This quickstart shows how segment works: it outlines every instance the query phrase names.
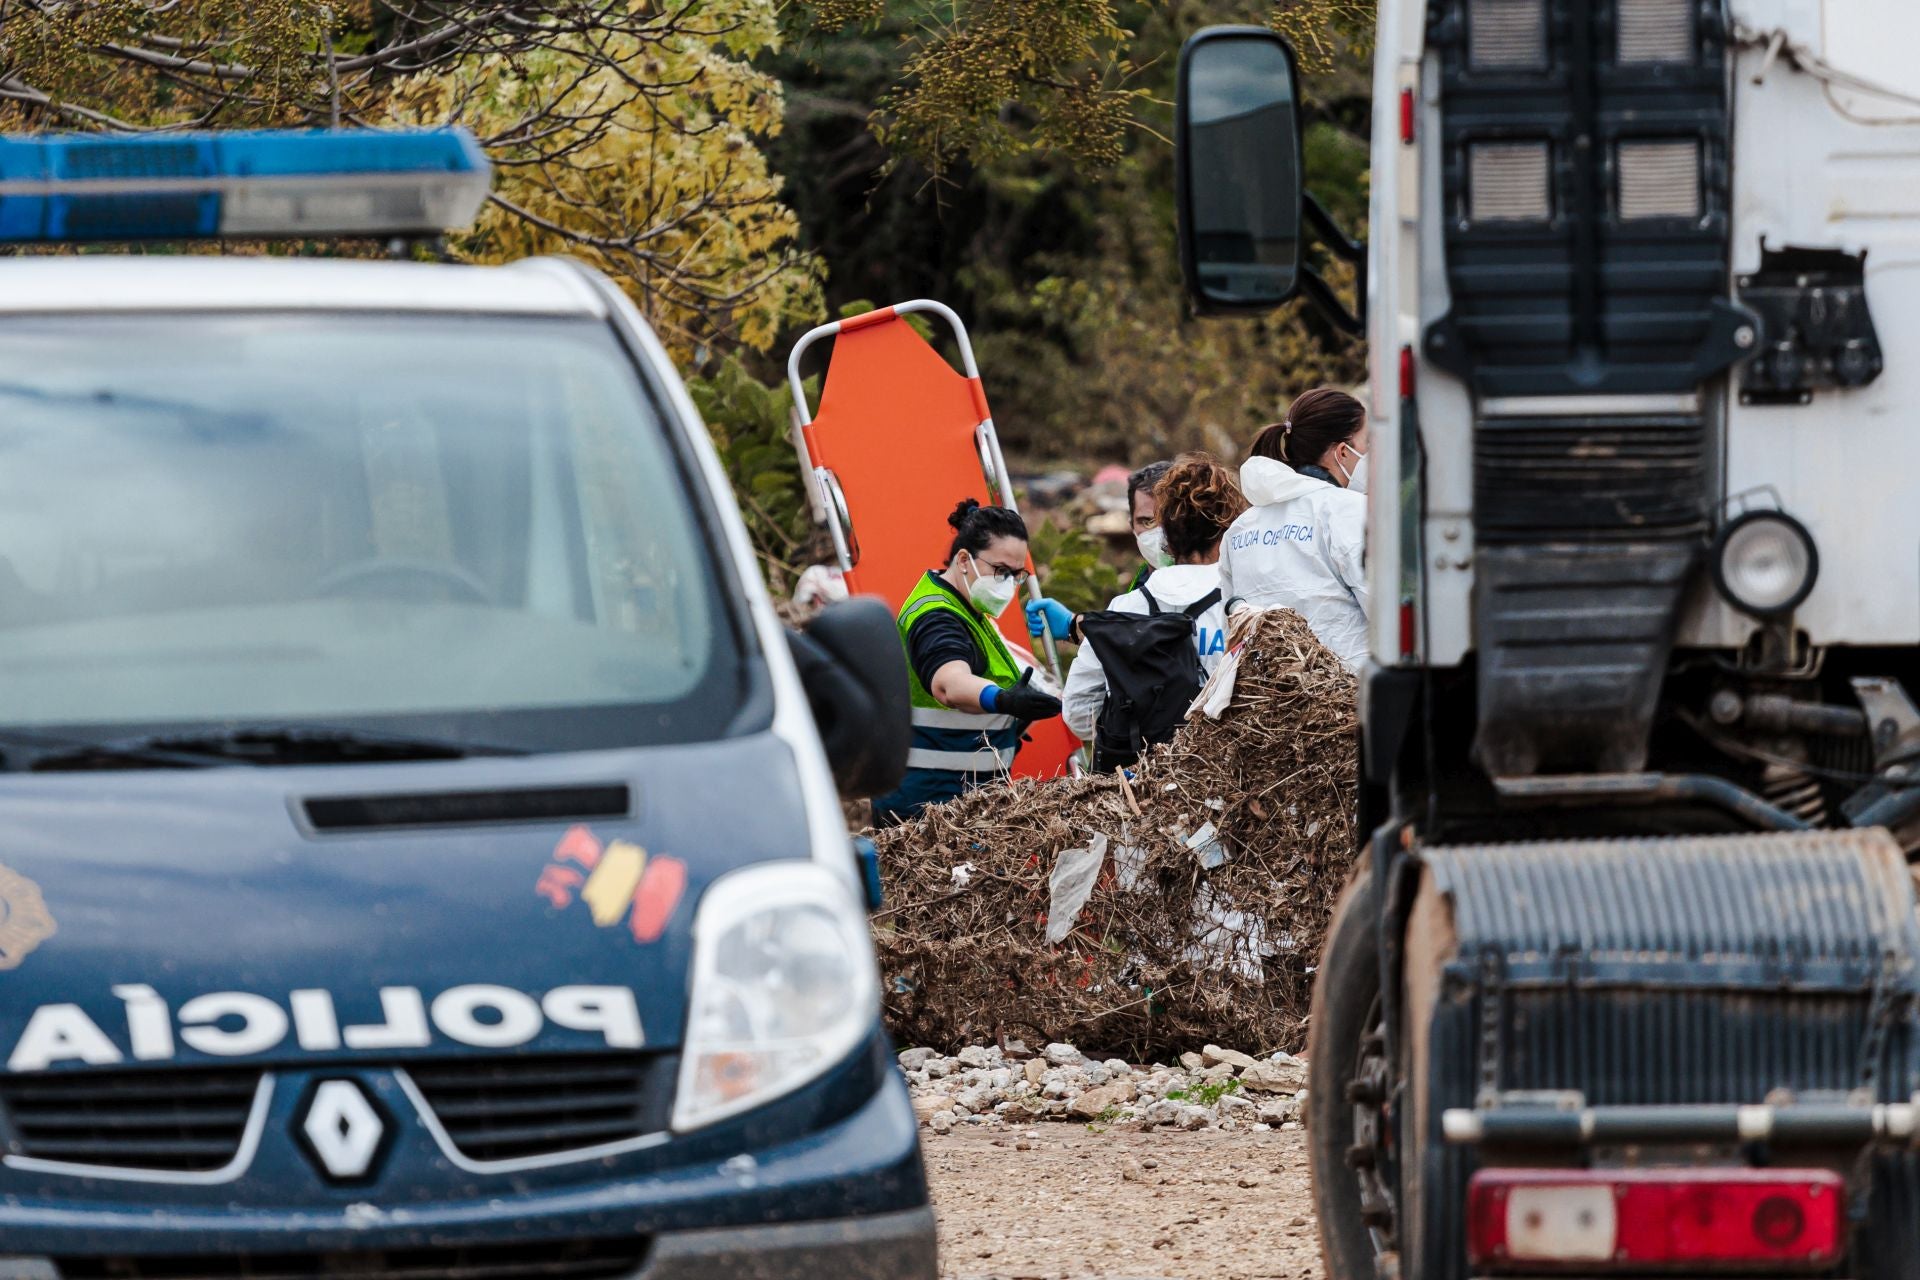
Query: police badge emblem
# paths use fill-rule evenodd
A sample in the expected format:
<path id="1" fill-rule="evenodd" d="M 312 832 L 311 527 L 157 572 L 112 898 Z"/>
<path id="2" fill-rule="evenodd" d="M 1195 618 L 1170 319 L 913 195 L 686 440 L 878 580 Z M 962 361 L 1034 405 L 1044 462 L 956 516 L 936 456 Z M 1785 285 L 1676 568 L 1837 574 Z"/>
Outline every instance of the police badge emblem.
<path id="1" fill-rule="evenodd" d="M 56 932 L 57 927 L 45 903 L 40 887 L 33 881 L 4 865 L 0 865 L 0 970 L 9 970 L 18 966 L 42 942 Z"/>

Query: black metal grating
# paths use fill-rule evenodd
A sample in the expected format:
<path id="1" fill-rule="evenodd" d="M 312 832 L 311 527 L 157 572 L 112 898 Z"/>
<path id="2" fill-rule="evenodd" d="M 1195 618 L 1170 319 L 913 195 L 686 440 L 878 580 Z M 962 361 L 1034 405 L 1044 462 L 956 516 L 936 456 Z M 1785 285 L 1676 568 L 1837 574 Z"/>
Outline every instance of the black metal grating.
<path id="1" fill-rule="evenodd" d="M 626 1140 L 665 1129 L 671 1098 L 672 1057 L 637 1054 L 479 1059 L 409 1065 L 408 1072 L 451 1141 L 468 1159 L 492 1161 L 561 1153 Z"/>
<path id="2" fill-rule="evenodd" d="M 1599 541 L 1704 533 L 1707 519 L 1706 428 L 1699 417 L 1679 415 L 1635 418 L 1484 419 L 1475 433 L 1475 519 L 1482 543 L 1537 536 Z"/>
<path id="3" fill-rule="evenodd" d="M 202 1070 L 94 1071 L 0 1078 L 0 1097 L 15 1154 L 48 1160 L 131 1169 L 202 1172 L 225 1167 L 237 1154 L 262 1074 L 258 1068 L 219 1068 Z"/>
<path id="4" fill-rule="evenodd" d="M 326 1277 L 360 1277 L 366 1280 L 514 1280 L 519 1277 L 582 1280 L 626 1275 L 639 1270 L 646 1256 L 646 1239 L 638 1236 L 599 1240 L 578 1240 L 346 1252 L 257 1253 L 167 1256 L 61 1256 L 54 1259 L 64 1280 L 322 1280 Z"/>
<path id="5" fill-rule="evenodd" d="M 1689 392 L 1752 351 L 1754 316 L 1729 298 L 1732 127 L 1725 6 L 1689 0 L 1627 4 L 1542 2 L 1511 6 L 1480 0 L 1433 0 L 1428 5 L 1428 48 L 1439 58 L 1439 174 L 1448 213 L 1443 226 L 1450 309 L 1425 334 L 1426 356 L 1488 397 Z M 1475 181 L 1485 157 L 1517 144 L 1544 148 L 1551 163 L 1525 187 L 1526 207 L 1548 210 L 1548 218 L 1516 223 L 1504 201 L 1485 208 Z M 1545 30 L 1501 26 L 1489 37 L 1488 15 L 1510 9 L 1527 11 Z M 1491 37 L 1513 48 L 1512 58 L 1487 61 L 1480 46 Z"/>

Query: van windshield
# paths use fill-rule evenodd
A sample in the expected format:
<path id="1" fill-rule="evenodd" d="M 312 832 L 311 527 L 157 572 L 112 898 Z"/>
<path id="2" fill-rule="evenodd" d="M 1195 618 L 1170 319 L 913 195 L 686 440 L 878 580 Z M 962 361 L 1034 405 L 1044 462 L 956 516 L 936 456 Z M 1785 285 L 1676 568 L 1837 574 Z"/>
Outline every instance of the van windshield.
<path id="1" fill-rule="evenodd" d="M 0 320 L 0 727 L 87 739 L 253 725 L 354 727 L 544 751 L 715 737 L 745 696 L 737 641 L 683 470 L 635 367 L 603 321 L 353 314 L 183 315 L 23 317 Z"/>

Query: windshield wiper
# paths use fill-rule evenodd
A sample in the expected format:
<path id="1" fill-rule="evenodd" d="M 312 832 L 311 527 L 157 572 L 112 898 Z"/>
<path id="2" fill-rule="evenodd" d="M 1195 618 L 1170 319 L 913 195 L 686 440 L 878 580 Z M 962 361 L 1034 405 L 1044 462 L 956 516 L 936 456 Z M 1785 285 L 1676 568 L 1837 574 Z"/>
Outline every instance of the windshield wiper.
<path id="1" fill-rule="evenodd" d="M 451 760 L 480 756 L 518 756 L 528 754 L 520 749 L 452 739 L 393 734 L 344 727 L 295 725 L 237 727 L 233 729 L 162 734 L 118 741 L 72 744 L 70 749 L 42 754 L 25 765 L 31 770 L 103 769 L 133 767 L 203 767 L 222 764 L 273 766 Z"/>
<path id="2" fill-rule="evenodd" d="M 144 768 L 206 768 L 223 762 L 219 757 L 136 742 L 86 741 L 12 728 L 0 728 L 0 767 L 20 771 L 50 770 L 75 771 Z"/>

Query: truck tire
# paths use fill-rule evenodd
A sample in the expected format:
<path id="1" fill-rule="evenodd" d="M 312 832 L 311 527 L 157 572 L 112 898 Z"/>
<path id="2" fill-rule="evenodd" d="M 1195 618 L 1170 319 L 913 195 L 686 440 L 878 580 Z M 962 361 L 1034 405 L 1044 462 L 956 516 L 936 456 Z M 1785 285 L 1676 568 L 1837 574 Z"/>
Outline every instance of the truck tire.
<path id="1" fill-rule="evenodd" d="M 1374 1280 L 1378 1247 L 1364 1214 L 1362 1177 L 1351 1161 L 1357 1139 L 1356 1106 L 1348 1089 L 1359 1073 L 1364 1044 L 1377 1033 L 1380 1015 L 1377 934 L 1377 887 L 1366 855 L 1355 866 L 1335 908 L 1313 991 L 1309 1026 L 1307 1124 L 1311 1175 L 1325 1274 L 1329 1280 Z"/>

